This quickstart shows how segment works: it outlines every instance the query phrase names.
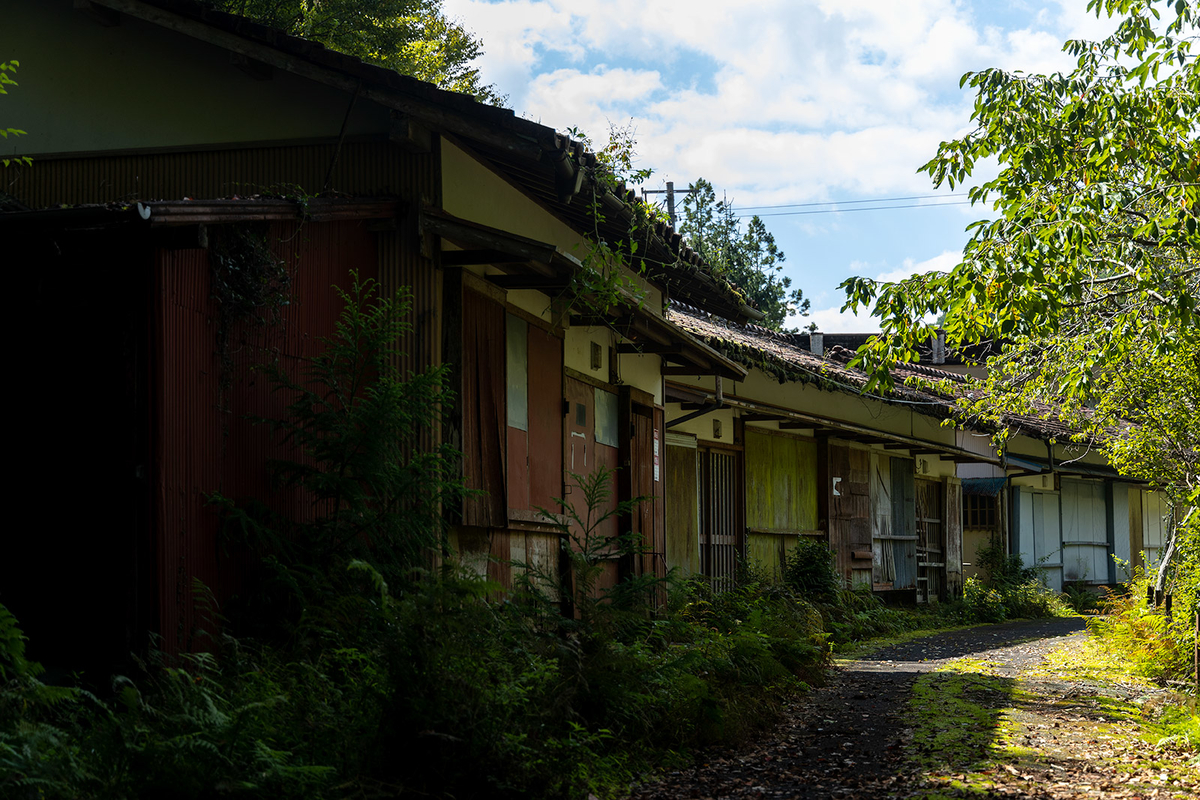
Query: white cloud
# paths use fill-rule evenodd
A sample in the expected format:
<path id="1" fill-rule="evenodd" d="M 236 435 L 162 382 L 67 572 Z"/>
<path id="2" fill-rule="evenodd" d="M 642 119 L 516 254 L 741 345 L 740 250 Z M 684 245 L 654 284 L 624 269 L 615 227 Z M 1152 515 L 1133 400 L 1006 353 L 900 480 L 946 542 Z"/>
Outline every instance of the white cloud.
<path id="1" fill-rule="evenodd" d="M 752 5 L 708 0 L 445 0 L 445 8 L 484 39 L 483 76 L 509 97 L 518 113 L 559 129 L 580 127 L 602 145 L 609 122 L 636 125 L 640 164 L 655 168 L 654 185 L 673 179 L 677 186 L 705 176 L 741 206 L 928 194 L 930 179 L 915 170 L 935 154 L 938 143 L 969 131 L 973 93 L 958 86 L 963 72 L 994 67 L 1041 72 L 1071 69 L 1071 59 L 1060 51 L 1064 38 L 1101 38 L 1113 24 L 1085 13 L 1086 0 L 1058 0 L 999 5 L 979 0 L 762 0 Z M 964 238 L 959 216 L 913 211 L 914 229 L 937 215 L 946 232 L 922 237 L 920 246 L 901 238 L 853 254 L 856 243 L 878 235 L 865 214 L 769 219 L 782 247 L 798 265 L 819 240 L 824 250 L 814 257 L 821 263 L 847 264 L 856 258 L 877 263 L 878 277 L 894 279 L 919 271 L 952 267 Z M 792 277 L 810 296 L 841 304 L 835 286 L 845 271 L 815 270 Z M 844 317 L 836 307 L 825 307 L 810 317 L 828 331 L 875 328 L 868 317 Z M 897 257 L 915 246 L 946 251 L 919 263 Z M 995 163 L 978 164 L 975 183 L 995 175 Z M 961 206 L 962 219 L 988 215 L 987 207 Z"/>
<path id="2" fill-rule="evenodd" d="M 863 309 L 854 314 L 841 311 L 841 302 L 837 305 L 811 311 L 808 317 L 793 317 L 788 320 L 788 326 L 806 326 L 814 321 L 822 332 L 876 332 L 880 329 L 879 320 Z M 883 282 L 896 282 L 913 275 L 935 271 L 948 272 L 961 261 L 961 252 L 945 251 L 936 256 L 919 262 L 908 257 L 900 267 L 875 273 L 874 279 Z M 871 265 L 855 262 L 850 265 L 850 273 L 860 274 Z"/>
<path id="3" fill-rule="evenodd" d="M 642 159 L 666 179 L 688 181 L 702 175 L 746 202 L 799 201 L 840 196 L 878 196 L 929 190 L 928 178 L 915 173 L 941 142 L 966 128 L 970 99 L 956 88 L 959 74 L 969 68 L 1014 61 L 1027 65 L 1059 63 L 1061 36 L 1037 31 L 1001 32 L 974 19 L 970 5 L 954 0 L 762 0 L 750 14 L 743 6 L 712 0 L 519 0 L 446 0 L 446 9 L 483 37 L 486 53 L 480 63 L 486 79 L 495 81 L 519 113 L 560 129 L 579 126 L 601 143 L 609 122 L 636 121 Z M 694 63 L 708 75 L 706 83 L 681 85 L 671 78 L 673 66 Z"/>

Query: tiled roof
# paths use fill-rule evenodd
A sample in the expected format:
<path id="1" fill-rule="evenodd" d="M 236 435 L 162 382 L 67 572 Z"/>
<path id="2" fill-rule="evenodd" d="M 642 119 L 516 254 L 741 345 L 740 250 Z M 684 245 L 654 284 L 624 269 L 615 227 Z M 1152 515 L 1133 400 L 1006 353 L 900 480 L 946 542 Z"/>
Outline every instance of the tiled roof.
<path id="1" fill-rule="evenodd" d="M 669 319 L 735 361 L 760 370 L 782 382 L 792 381 L 812 384 L 831 391 L 863 392 L 868 380 L 866 372 L 846 366 L 855 352 L 836 344 L 821 357 L 797 345 L 795 334 L 781 334 L 755 325 L 734 323 L 678 304 L 670 308 Z M 956 404 L 959 399 L 974 399 L 975 393 L 983 391 L 982 385 L 974 378 L 921 364 L 899 364 L 892 367 L 894 388 L 876 396 L 882 402 L 907 406 L 929 416 L 961 419 L 963 415 Z M 1067 441 L 1078 431 L 1059 419 L 1050 405 L 1039 404 L 1036 414 L 1007 414 L 1002 419 L 1003 425 L 1015 433 L 1045 440 Z M 908 385 L 909 378 L 919 385 Z"/>

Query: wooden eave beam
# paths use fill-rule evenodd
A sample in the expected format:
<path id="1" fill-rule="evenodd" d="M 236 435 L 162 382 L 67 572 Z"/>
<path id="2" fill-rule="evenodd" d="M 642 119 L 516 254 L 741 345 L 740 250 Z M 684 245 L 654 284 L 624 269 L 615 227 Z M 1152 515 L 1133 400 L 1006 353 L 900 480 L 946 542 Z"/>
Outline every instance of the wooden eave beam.
<path id="1" fill-rule="evenodd" d="M 744 422 L 762 422 L 787 420 L 786 416 L 778 414 L 747 413 L 740 416 L 740 419 Z"/>
<path id="2" fill-rule="evenodd" d="M 870 439 L 881 442 L 889 449 L 909 449 L 912 456 L 933 455 L 948 459 L 958 457 L 977 463 L 1000 464 L 999 459 L 968 452 L 952 446 L 937 448 L 931 443 L 918 440 L 910 440 L 901 435 L 891 435 L 851 423 L 832 420 L 764 403 L 746 400 L 728 392 L 724 397 L 725 406 L 750 414 L 785 418 L 778 424 L 782 430 L 812 429 L 820 434 L 849 440 Z M 683 401 L 701 404 L 711 403 L 715 395 L 712 391 L 695 387 L 686 387 L 668 380 L 665 390 L 667 399 L 673 402 Z"/>
<path id="3" fill-rule="evenodd" d="M 141 205 L 149 209 L 149 222 L 152 227 L 179 225 L 215 224 L 227 222 L 264 221 L 299 221 L 326 222 L 342 220 L 383 219 L 396 218 L 403 210 L 406 204 L 395 199 L 383 200 L 311 200 L 306 203 L 281 199 L 263 199 L 259 200 L 223 200 L 146 202 Z"/>
<path id="4" fill-rule="evenodd" d="M 665 398 L 667 402 L 702 402 L 708 398 L 702 389 L 693 390 L 680 385 L 668 382 L 665 391 Z"/>
<path id="5" fill-rule="evenodd" d="M 562 279 L 578 261 L 561 253 L 554 246 L 492 228 L 456 218 L 446 214 L 427 210 L 421 214 L 421 231 L 436 235 L 467 251 L 487 250 L 504 253 L 513 260 L 507 263 L 522 265 L 524 271 L 555 279 Z"/>
<path id="6" fill-rule="evenodd" d="M 444 266 L 462 266 L 507 264 L 520 262 L 524 260 L 521 256 L 494 249 L 473 249 L 471 250 L 444 250 L 441 254 L 441 261 Z"/>
<path id="7" fill-rule="evenodd" d="M 649 343 L 645 344 L 622 342 L 617 345 L 617 350 L 618 354 L 642 354 L 665 355 L 677 355 L 682 353 L 682 345 L 678 343 L 665 344 Z"/>
<path id="8" fill-rule="evenodd" d="M 522 290 L 526 289 L 537 290 L 547 294 L 557 294 L 569 289 L 570 283 L 568 278 L 551 278 L 541 275 L 507 274 L 505 275 L 485 275 L 486 280 L 496 286 L 509 290 Z"/>

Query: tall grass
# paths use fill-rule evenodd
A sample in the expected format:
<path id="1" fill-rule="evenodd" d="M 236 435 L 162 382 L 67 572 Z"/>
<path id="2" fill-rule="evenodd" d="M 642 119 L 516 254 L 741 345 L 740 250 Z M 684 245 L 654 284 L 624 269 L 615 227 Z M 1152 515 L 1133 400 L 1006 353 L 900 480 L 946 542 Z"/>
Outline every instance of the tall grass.
<path id="1" fill-rule="evenodd" d="M 1192 659 L 1195 642 L 1192 620 L 1182 612 L 1168 617 L 1164 606 L 1154 607 L 1147 602 L 1147 589 L 1154 581 L 1139 567 L 1134 572 L 1129 582 L 1116 591 L 1107 593 L 1100 603 L 1103 615 L 1089 620 L 1088 626 L 1091 633 L 1112 648 L 1124 654 L 1134 672 L 1150 679 L 1160 681 L 1173 680 L 1184 681 L 1192 677 Z M 1177 605 L 1176 612 L 1184 610 Z"/>

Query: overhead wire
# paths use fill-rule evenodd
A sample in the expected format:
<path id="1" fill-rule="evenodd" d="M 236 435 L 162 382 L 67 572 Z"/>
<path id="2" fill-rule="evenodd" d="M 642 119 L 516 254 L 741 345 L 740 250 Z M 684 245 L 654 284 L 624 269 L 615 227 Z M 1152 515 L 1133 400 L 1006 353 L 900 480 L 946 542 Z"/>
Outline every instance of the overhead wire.
<path id="1" fill-rule="evenodd" d="M 761 218 L 787 216 L 858 212 L 869 211 L 878 211 L 913 208 L 931 208 L 967 205 L 970 201 L 956 201 L 944 203 L 920 203 L 900 205 L 877 206 L 871 207 L 839 208 L 771 213 L 763 214 L 748 214 L 734 215 L 739 219 L 744 219 L 751 216 L 757 216 Z"/>
<path id="2" fill-rule="evenodd" d="M 730 208 L 734 211 L 744 211 L 750 209 L 768 209 L 814 207 L 832 205 L 850 205 L 874 203 L 883 203 L 929 199 L 939 199 L 955 197 L 966 197 L 968 193 L 955 193 L 892 197 L 852 200 L 773 204 L 754 204 Z"/>

